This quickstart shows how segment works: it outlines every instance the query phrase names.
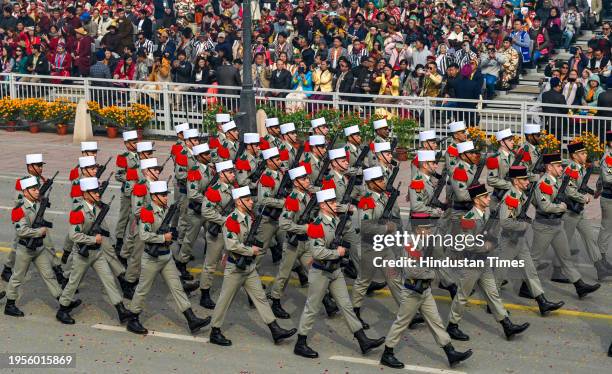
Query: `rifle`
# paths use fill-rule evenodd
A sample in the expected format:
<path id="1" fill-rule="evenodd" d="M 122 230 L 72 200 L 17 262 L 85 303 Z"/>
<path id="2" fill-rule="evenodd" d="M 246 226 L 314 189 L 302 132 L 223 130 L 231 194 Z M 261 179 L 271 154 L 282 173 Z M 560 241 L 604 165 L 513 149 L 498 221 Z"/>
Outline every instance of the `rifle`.
<path id="1" fill-rule="evenodd" d="M 336 249 L 341 246 L 349 250 L 351 246 L 349 242 L 343 239 L 343 233 L 347 223 L 351 216 L 350 214 L 342 214 L 340 220 L 340 221 L 336 227 L 335 234 L 334 238 L 329 247 L 331 250 Z M 336 268 L 335 269 L 335 265 L 339 264 L 343 268 L 352 274 L 356 276 L 356 270 L 349 258 L 348 251 L 345 254 L 345 255 L 335 260 L 329 260 L 325 261 L 322 270 L 329 272 L 333 272 Z"/>
<path id="2" fill-rule="evenodd" d="M 161 235 L 168 233 L 172 233 L 172 240 L 176 240 L 178 233 L 174 227 L 171 227 L 171 225 L 173 218 L 178 211 L 179 207 L 177 203 L 173 203 L 168 209 L 160 226 L 156 232 L 156 234 Z M 144 251 L 151 256 L 156 258 L 160 256 L 159 255 L 160 247 L 166 247 L 170 244 L 169 241 L 167 245 L 166 243 L 160 244 L 152 244 L 146 243 Z"/>
<path id="3" fill-rule="evenodd" d="M 515 159 L 511 165 L 510 164 L 510 168 L 518 166 L 522 161 L 524 156 L 521 154 L 519 155 L 515 153 Z M 510 181 L 509 171 L 504 178 L 506 181 Z"/>
<path id="4" fill-rule="evenodd" d="M 354 168 L 358 168 L 362 167 L 362 165 L 370 150 L 369 146 L 367 145 L 366 145 L 361 148 L 361 151 L 356 160 L 353 166 Z"/>
<path id="5" fill-rule="evenodd" d="M 316 179 L 313 184 L 316 186 L 320 186 L 322 184 L 322 180 L 325 174 L 327 174 L 331 160 L 329 158 L 327 154 L 326 154 Z"/>
<path id="6" fill-rule="evenodd" d="M 106 230 L 102 228 L 102 224 L 104 220 L 110 209 L 110 206 L 115 197 L 114 195 L 107 204 L 100 201 L 97 205 L 102 208 L 101 209 L 89 230 L 87 231 L 86 235 L 91 236 L 101 235 L 105 237 L 110 237 L 110 233 Z M 89 250 L 96 250 L 100 248 L 101 244 L 95 244 L 91 245 L 85 244 L 78 244 L 78 249 L 77 253 L 86 258 L 89 256 Z"/>
<path id="7" fill-rule="evenodd" d="M 165 167 L 168 162 L 172 159 L 172 155 L 170 155 L 164 162 L 161 166 L 160 169 L 160 175 L 161 173 Z"/>
<path id="8" fill-rule="evenodd" d="M 234 164 L 243 153 L 246 149 L 246 145 L 243 140 L 240 144 L 235 156 L 234 161 L 233 159 Z"/>
<path id="9" fill-rule="evenodd" d="M 553 202 L 554 204 L 558 204 L 562 202 L 566 202 L 568 199 L 566 193 L 567 186 L 568 186 L 570 181 L 570 177 L 568 175 L 564 175 L 563 180 L 562 178 L 562 183 Z"/>
<path id="10" fill-rule="evenodd" d="M 347 186 L 341 200 L 341 204 L 347 204 L 351 202 L 351 195 L 356 183 L 358 175 L 352 175 L 349 179 Z"/>
<path id="11" fill-rule="evenodd" d="M 448 207 L 448 203 L 442 203 L 439 199 L 443 189 L 446 184 L 446 180 L 448 176 L 448 169 L 445 168 L 439 178 L 436 187 L 433 192 L 431 199 L 427 205 L 434 208 L 439 208 L 445 211 Z"/>
<path id="12" fill-rule="evenodd" d="M 534 165 L 532 169 L 532 172 L 536 174 L 542 173 L 544 171 L 543 164 L 543 154 L 541 154 Z"/>
<path id="13" fill-rule="evenodd" d="M 582 180 L 582 182 L 578 189 L 578 192 L 582 194 L 588 194 L 593 195 L 596 193 L 595 192 L 592 188 L 588 187 L 588 182 L 594 170 L 594 168 L 593 164 L 590 164 L 587 168 L 586 172 Z"/>
<path id="14" fill-rule="evenodd" d="M 111 177 L 114 175 L 114 172 L 111 172 L 107 179 L 100 184 L 99 193 L 99 194 L 101 198 L 108 187 L 110 182 Z"/>
<path id="15" fill-rule="evenodd" d="M 531 185 L 527 193 L 527 197 L 525 202 L 516 218 L 518 221 L 522 221 L 530 223 L 532 222 L 532 217 L 527 216 L 527 212 L 536 189 L 537 183 L 533 182 Z M 509 238 L 512 243 L 516 244 L 518 241 L 520 236 L 524 236 L 524 231 L 513 231 L 509 233 Z"/>
<path id="16" fill-rule="evenodd" d="M 399 170 L 399 166 L 395 166 L 387 182 L 386 187 L 386 192 L 388 192 L 392 193 L 394 190 L 393 184 L 398 174 Z"/>
<path id="17" fill-rule="evenodd" d="M 40 200 L 40 204 L 35 217 L 31 225 L 33 229 L 41 228 L 42 227 L 53 228 L 52 222 L 47 221 L 43 218 L 46 210 L 50 205 L 48 196 L 43 196 Z M 35 238 L 28 238 L 25 245 L 29 250 L 34 250 L 43 245 L 43 237 L 37 237 Z"/>
<path id="18" fill-rule="evenodd" d="M 472 184 L 474 184 L 479 183 L 479 179 L 485 166 L 486 162 L 485 158 L 481 158 L 481 159 L 477 167 L 476 173 L 474 175 L 472 180 Z"/>
<path id="19" fill-rule="evenodd" d="M 256 246 L 263 249 L 263 243 L 256 238 L 257 233 L 263 217 L 263 212 L 266 207 L 266 204 L 259 209 L 258 215 L 257 213 L 250 228 L 246 238 L 245 237 L 244 245 L 248 247 Z M 237 257 L 235 264 L 236 267 L 241 270 L 245 270 L 247 266 L 251 264 L 255 257 L 256 256 L 248 256 L 236 254 L 231 254 Z"/>
<path id="20" fill-rule="evenodd" d="M 390 219 L 391 218 L 391 214 L 396 201 L 399 196 L 400 191 L 400 187 L 402 183 L 400 182 L 398 185 L 398 187 L 393 189 L 390 194 L 387 200 L 387 204 L 386 204 L 380 219 L 378 220 L 381 221 L 385 221 Z"/>
<path id="21" fill-rule="evenodd" d="M 50 178 L 47 179 L 39 189 L 39 192 L 40 196 L 44 197 L 51 188 L 54 182 L 55 177 L 58 175 L 59 171 L 56 171 L 54 175 Z"/>
<path id="22" fill-rule="evenodd" d="M 201 215 L 201 210 L 202 204 L 195 201 L 189 201 L 188 206 L 191 209 L 198 215 Z M 211 179 L 208 184 L 204 187 L 203 191 L 207 190 L 209 186 L 213 186 L 217 182 L 219 177 L 217 173 Z"/>
<path id="23" fill-rule="evenodd" d="M 341 131 L 336 131 L 333 137 L 330 141 L 327 147 L 327 151 L 332 150 L 338 138 Z"/>
<path id="24" fill-rule="evenodd" d="M 289 192 L 291 180 L 288 172 L 285 172 L 282 178 L 276 193 L 274 196 L 275 199 L 281 199 L 287 196 Z M 262 209 L 262 214 L 267 216 L 274 220 L 278 220 L 283 209 L 281 208 L 266 207 L 263 211 Z"/>
<path id="25" fill-rule="evenodd" d="M 399 138 L 395 137 L 391 140 L 390 145 L 390 149 L 391 151 L 395 150 L 396 147 L 398 143 L 398 139 Z"/>
<path id="26" fill-rule="evenodd" d="M 257 165 L 256 169 L 248 177 L 251 182 L 254 183 L 258 180 L 259 180 L 265 169 L 266 165 L 266 161 L 262 159 Z"/>
<path id="27" fill-rule="evenodd" d="M 438 146 L 442 143 L 446 141 L 448 139 L 452 137 L 453 136 L 449 135 L 442 138 L 436 140 L 435 142 Z M 414 153 L 420 149 L 418 146 L 417 148 L 413 148 L 408 150 L 409 153 Z M 438 157 L 437 158 L 438 160 Z"/>
<path id="28" fill-rule="evenodd" d="M 304 225 L 308 223 L 310 219 L 312 212 L 317 205 L 316 196 L 312 196 L 307 204 L 305 209 L 302 213 L 298 219 L 297 224 L 300 225 Z M 287 237 L 288 243 L 294 247 L 298 247 L 298 241 L 303 241 L 307 240 L 307 234 L 299 234 L 288 232 Z"/>
<path id="29" fill-rule="evenodd" d="M 221 230 L 221 225 L 218 224 L 214 222 L 210 222 L 209 225 L 208 229 L 208 233 L 212 236 L 216 238 L 220 232 Z M 230 198 L 230 200 L 222 209 L 221 216 L 226 217 L 233 211 L 235 204 L 234 200 Z"/>
<path id="30" fill-rule="evenodd" d="M 107 168 L 108 163 L 109 163 L 112 158 L 113 157 L 109 157 L 106 162 L 102 165 L 98 167 L 96 174 L 96 178 L 98 178 L 99 179 L 103 174 Z"/>
<path id="31" fill-rule="evenodd" d="M 304 144 L 302 144 L 298 149 L 298 151 L 294 159 L 292 164 L 291 164 L 289 169 L 292 169 L 298 167 L 299 163 L 304 151 Z"/>

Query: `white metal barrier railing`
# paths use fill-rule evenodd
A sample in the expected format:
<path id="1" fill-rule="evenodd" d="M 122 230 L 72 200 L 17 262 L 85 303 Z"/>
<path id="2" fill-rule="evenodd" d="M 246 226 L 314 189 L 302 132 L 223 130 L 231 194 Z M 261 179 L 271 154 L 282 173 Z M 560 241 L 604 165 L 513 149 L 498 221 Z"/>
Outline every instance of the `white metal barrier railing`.
<path id="1" fill-rule="evenodd" d="M 612 125 L 612 117 L 597 115 L 603 111 L 611 112 L 611 108 L 553 105 L 527 101 L 475 100 L 423 97 L 388 96 L 314 92 L 255 88 L 257 103 L 286 113 L 302 109 L 314 115 L 319 110 L 332 108 L 345 112 L 353 112 L 364 120 L 376 115 L 402 116 L 415 119 L 421 129 L 435 129 L 445 136 L 447 129 L 447 124 L 456 120 L 463 120 L 470 125 L 477 125 L 489 134 L 505 128 L 510 128 L 516 133 L 521 133 L 524 123 L 538 123 L 561 139 L 564 146 L 574 136 L 584 131 L 591 131 L 602 140 Z M 194 126 L 202 126 L 204 112 L 212 105 L 222 104 L 231 112 L 239 111 L 240 87 L 198 85 L 163 82 L 113 80 L 73 77 L 59 77 L 10 74 L 0 74 L 0 97 L 9 96 L 17 98 L 36 97 L 51 100 L 61 98 L 76 101 L 82 98 L 99 103 L 102 107 L 111 105 L 124 106 L 136 102 L 148 105 L 153 109 L 155 117 L 148 131 L 153 134 L 172 135 L 174 124 L 188 122 Z"/>

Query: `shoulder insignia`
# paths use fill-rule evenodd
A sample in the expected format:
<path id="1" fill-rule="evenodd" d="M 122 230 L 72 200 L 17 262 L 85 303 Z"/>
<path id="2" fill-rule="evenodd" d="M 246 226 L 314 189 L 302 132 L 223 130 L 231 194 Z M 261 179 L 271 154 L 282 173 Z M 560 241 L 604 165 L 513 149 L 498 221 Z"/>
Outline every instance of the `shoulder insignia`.
<path id="1" fill-rule="evenodd" d="M 299 164 L 299 166 L 303 166 L 305 169 L 307 174 L 311 174 L 312 172 L 312 167 L 310 163 L 308 162 L 301 161 Z"/>
<path id="2" fill-rule="evenodd" d="M 419 191 L 419 190 L 423 190 L 425 187 L 424 181 L 422 180 L 415 179 L 411 181 L 410 186 L 411 189 Z"/>
<path id="3" fill-rule="evenodd" d="M 74 198 L 76 197 L 80 197 L 82 196 L 82 192 L 80 188 L 80 184 L 78 183 L 72 185 L 70 193 L 70 197 Z"/>
<path id="4" fill-rule="evenodd" d="M 359 201 L 358 204 L 358 208 L 362 210 L 366 210 L 375 209 L 376 205 L 375 200 L 371 197 L 367 197 L 363 196 Z"/>
<path id="5" fill-rule="evenodd" d="M 79 178 L 79 169 L 80 168 L 76 167 L 72 169 L 71 168 L 69 175 L 69 180 L 73 181 L 74 180 Z"/>
<path id="6" fill-rule="evenodd" d="M 192 181 L 198 181 L 202 179 L 202 176 L 199 170 L 199 169 L 196 168 L 195 170 L 189 170 L 187 173 L 187 180 Z"/>
<path id="7" fill-rule="evenodd" d="M 182 154 L 177 154 L 175 157 L 175 161 L 177 165 L 181 166 L 185 166 L 184 167 L 188 165 L 187 157 L 186 155 L 181 153 Z"/>
<path id="8" fill-rule="evenodd" d="M 221 197 L 220 193 L 217 188 L 216 190 L 213 185 L 213 188 L 210 187 L 206 190 L 205 195 L 208 200 L 212 202 L 217 203 L 221 201 L 222 200 Z"/>
<path id="9" fill-rule="evenodd" d="M 321 189 L 323 190 L 328 189 L 335 189 L 336 187 L 333 177 L 329 177 L 331 178 L 325 179 L 323 180 Z"/>
<path id="10" fill-rule="evenodd" d="M 467 182 L 468 180 L 468 176 L 466 171 L 462 168 L 458 166 L 458 167 L 455 168 L 453 174 L 453 179 L 454 179 L 461 182 Z"/>
<path id="11" fill-rule="evenodd" d="M 571 178 L 575 180 L 576 180 L 579 178 L 579 174 L 578 170 L 576 170 L 568 166 L 565 170 L 565 175 L 567 175 Z"/>
<path id="12" fill-rule="evenodd" d="M 260 142 L 259 144 L 260 150 L 265 150 L 270 148 L 270 143 L 264 138 L 266 137 L 260 137 Z"/>
<path id="13" fill-rule="evenodd" d="M 451 145 L 451 146 L 448 147 L 447 152 L 450 156 L 454 157 L 458 157 L 459 155 L 457 148 Z"/>
<path id="14" fill-rule="evenodd" d="M 281 149 L 279 153 L 279 157 L 281 161 L 285 161 L 289 160 L 289 151 L 286 149 Z"/>
<path id="15" fill-rule="evenodd" d="M 307 234 L 309 238 L 314 239 L 322 238 L 325 236 L 324 233 L 323 226 L 319 223 L 309 223 L 307 226 Z"/>
<path id="16" fill-rule="evenodd" d="M 154 223 L 154 214 L 152 210 L 144 208 L 141 208 L 140 213 L 140 218 L 142 222 L 146 223 L 150 223 L 150 224 Z"/>
<path id="17" fill-rule="evenodd" d="M 126 174 L 126 180 L 133 181 L 138 180 L 138 172 L 136 168 L 128 168 Z"/>
<path id="18" fill-rule="evenodd" d="M 497 157 L 495 156 L 487 158 L 486 164 L 487 168 L 491 170 L 494 169 L 498 169 L 499 167 L 499 161 Z"/>
<path id="19" fill-rule="evenodd" d="M 507 206 L 513 209 L 514 209 L 518 208 L 519 204 L 519 199 L 516 198 L 509 195 L 507 195 L 505 199 L 505 202 Z"/>
<path id="20" fill-rule="evenodd" d="M 471 211 L 470 211 L 462 218 L 470 218 L 474 217 L 474 213 Z"/>
<path id="21" fill-rule="evenodd" d="M 183 149 L 183 147 L 181 144 L 177 143 L 173 145 L 171 149 L 171 154 L 176 157 Z"/>
<path id="22" fill-rule="evenodd" d="M 210 149 L 215 149 L 219 147 L 220 146 L 220 142 L 219 142 L 218 138 L 214 137 L 211 137 L 208 143 Z"/>
<path id="23" fill-rule="evenodd" d="M 530 162 L 532 161 L 530 151 L 529 153 L 528 147 L 524 147 L 526 148 L 521 148 L 517 153 L 516 157 L 521 157 L 521 162 Z"/>
<path id="24" fill-rule="evenodd" d="M 540 182 L 539 187 L 540 191 L 545 194 L 550 195 L 554 194 L 553 193 L 553 187 L 549 184 L 544 181 L 542 182 Z"/>
<path id="25" fill-rule="evenodd" d="M 228 159 L 230 158 L 230 154 L 229 149 L 221 145 L 218 146 L 217 151 L 218 156 L 224 159 Z"/>
<path id="26" fill-rule="evenodd" d="M 285 201 L 285 205 L 284 205 L 286 210 L 294 212 L 298 212 L 300 207 L 299 200 L 298 201 L 295 197 L 289 196 L 288 196 Z"/>
<path id="27" fill-rule="evenodd" d="M 79 210 L 72 210 L 69 215 L 69 222 L 71 225 L 75 225 L 82 224 L 85 220 L 84 214 L 82 210 L 78 209 Z"/>
<path id="28" fill-rule="evenodd" d="M 612 167 L 612 157 L 610 156 L 606 156 L 605 161 L 605 162 L 608 167 Z"/>
<path id="29" fill-rule="evenodd" d="M 16 191 L 20 191 L 22 190 L 20 182 L 20 179 L 17 179 L 15 183 L 15 189 Z"/>
<path id="30" fill-rule="evenodd" d="M 228 231 L 231 232 L 238 234 L 240 233 L 240 223 L 232 216 L 228 216 L 225 222 L 225 225 Z"/>
<path id="31" fill-rule="evenodd" d="M 118 155 L 116 159 L 116 166 L 123 169 L 127 168 L 127 159 L 124 153 L 120 155 Z"/>
<path id="32" fill-rule="evenodd" d="M 476 223 L 475 220 L 467 218 L 462 218 L 461 221 L 461 228 L 464 230 L 471 230 L 475 228 L 476 227 Z"/>
<path id="33" fill-rule="evenodd" d="M 25 213 L 21 207 L 15 207 L 17 208 L 13 208 L 11 212 L 11 219 L 13 223 L 20 221 L 24 216 L 25 218 Z"/>
<path id="34" fill-rule="evenodd" d="M 235 168 L 238 170 L 247 171 L 252 171 L 250 163 L 245 159 L 241 158 L 237 160 L 236 159 Z"/>
<path id="35" fill-rule="evenodd" d="M 304 150 L 305 154 L 307 152 L 311 152 L 311 148 L 309 142 L 310 141 L 305 141 L 304 144 Z"/>
<path id="36" fill-rule="evenodd" d="M 275 182 L 274 178 L 269 175 L 266 172 L 266 174 L 261 176 L 260 181 L 261 185 L 266 186 L 264 187 L 274 188 L 275 186 Z"/>
<path id="37" fill-rule="evenodd" d="M 132 192 L 134 196 L 142 197 L 146 195 L 147 191 L 147 187 L 146 184 L 134 184 Z"/>

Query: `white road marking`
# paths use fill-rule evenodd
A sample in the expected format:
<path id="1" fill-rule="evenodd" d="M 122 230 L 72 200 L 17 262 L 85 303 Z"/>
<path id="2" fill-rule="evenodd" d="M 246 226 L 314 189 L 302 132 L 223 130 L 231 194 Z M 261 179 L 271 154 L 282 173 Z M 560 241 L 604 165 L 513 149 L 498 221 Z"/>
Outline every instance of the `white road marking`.
<path id="1" fill-rule="evenodd" d="M 167 339 L 181 340 L 194 342 L 205 343 L 209 342 L 209 338 L 197 337 L 170 333 L 166 333 L 157 331 L 149 330 L 147 336 L 154 337 L 169 338 Z M 121 326 L 117 326 L 101 324 L 95 324 L 90 327 L 100 330 L 129 333 L 132 334 L 131 332 L 127 331 L 125 327 Z"/>
<path id="2" fill-rule="evenodd" d="M 424 373 L 439 374 L 466 374 L 466 372 L 444 369 L 433 368 L 421 366 L 413 365 L 405 365 L 404 370 Z M 379 361 L 375 360 L 355 357 L 343 356 L 332 356 L 328 359 L 332 360 L 349 362 L 370 365 L 376 366 L 380 366 Z"/>
<path id="3" fill-rule="evenodd" d="M 61 215 L 65 215 L 69 213 L 66 211 L 60 211 L 50 210 L 46 210 L 45 213 Z M 0 206 L 0 209 L 9 210 L 11 210 L 15 207 L 4 206 Z"/>

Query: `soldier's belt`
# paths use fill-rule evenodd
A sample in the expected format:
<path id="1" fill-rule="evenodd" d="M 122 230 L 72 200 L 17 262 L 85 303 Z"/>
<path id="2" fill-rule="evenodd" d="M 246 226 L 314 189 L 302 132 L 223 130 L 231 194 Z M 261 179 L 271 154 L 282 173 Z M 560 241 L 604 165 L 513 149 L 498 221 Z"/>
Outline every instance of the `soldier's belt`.
<path id="1" fill-rule="evenodd" d="M 608 189 L 604 188 L 602 191 L 601 197 L 609 199 L 612 199 L 612 189 Z"/>
<path id="2" fill-rule="evenodd" d="M 263 212 L 262 215 L 270 218 L 274 220 L 278 220 L 282 212 L 282 208 L 278 208 L 266 207 Z"/>
<path id="3" fill-rule="evenodd" d="M 495 188 L 493 194 L 494 197 L 499 201 L 501 201 L 503 197 L 503 195 L 509 190 Z"/>
<path id="4" fill-rule="evenodd" d="M 20 239 L 17 243 L 25 247 L 29 250 L 35 250 L 43 246 L 43 238 L 38 237 L 40 238 L 33 238 L 32 243 L 29 247 L 28 245 L 28 241 L 30 241 L 25 239 Z"/>
<path id="5" fill-rule="evenodd" d="M 566 202 L 568 210 L 576 214 L 580 214 L 584 209 L 584 204 L 570 199 L 569 198 Z"/>
<path id="6" fill-rule="evenodd" d="M 196 214 L 200 215 L 201 213 L 202 203 L 200 203 L 193 201 L 189 201 L 188 207 L 196 213 Z"/>
<path id="7" fill-rule="evenodd" d="M 305 234 L 297 234 L 288 232 L 286 236 L 288 244 L 293 247 L 297 247 L 298 246 L 300 241 L 304 241 L 308 240 L 308 236 Z"/>
<path id="8" fill-rule="evenodd" d="M 406 279 L 404 283 L 405 288 L 421 294 L 429 288 L 431 284 L 431 280 L 427 279 L 428 280 L 420 279 Z"/>
<path id="9" fill-rule="evenodd" d="M 538 222 L 549 225 L 554 226 L 558 224 L 558 220 L 562 219 L 563 213 L 548 213 L 536 212 L 536 214 L 535 218 Z"/>
<path id="10" fill-rule="evenodd" d="M 465 211 L 469 211 L 473 207 L 473 203 L 470 201 L 466 201 L 468 202 L 453 202 L 452 208 L 455 210 Z"/>
<path id="11" fill-rule="evenodd" d="M 333 272 L 339 269 L 340 267 L 340 261 L 339 259 L 337 260 L 314 260 L 312 264 L 313 268 L 328 272 Z"/>
<path id="12" fill-rule="evenodd" d="M 227 261 L 235 265 L 238 269 L 242 270 L 246 270 L 247 267 L 252 264 L 253 260 L 254 260 L 254 256 L 246 256 L 235 254 L 232 254 L 228 255 Z"/>

